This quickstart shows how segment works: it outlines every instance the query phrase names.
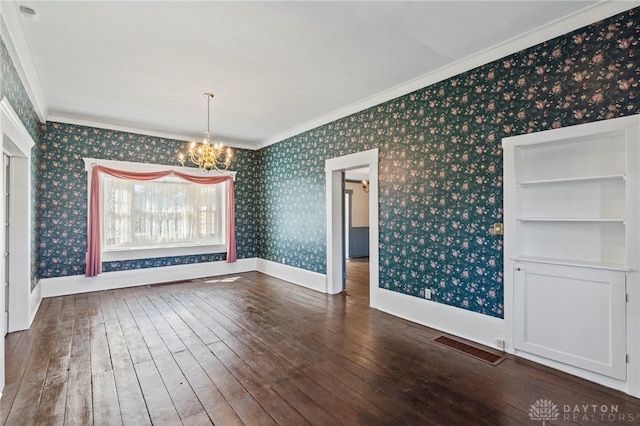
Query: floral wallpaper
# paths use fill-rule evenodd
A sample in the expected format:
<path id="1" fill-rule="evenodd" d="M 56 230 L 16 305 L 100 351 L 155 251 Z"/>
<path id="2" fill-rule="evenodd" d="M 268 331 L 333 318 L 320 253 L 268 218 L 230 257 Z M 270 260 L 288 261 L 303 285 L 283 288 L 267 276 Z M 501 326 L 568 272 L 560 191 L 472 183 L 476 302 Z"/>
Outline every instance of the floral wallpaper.
<path id="1" fill-rule="evenodd" d="M 39 136 L 39 127 L 40 123 L 34 108 L 31 102 L 16 70 L 7 48 L 0 37 L 0 69 L 1 67 L 0 99 L 6 97 L 29 133 L 36 142 Z"/>
<path id="2" fill-rule="evenodd" d="M 497 317 L 503 317 L 503 238 L 492 234 L 492 223 L 502 222 L 502 158 L 501 141 L 503 137 L 640 113 L 640 63 L 638 59 L 640 32 L 640 7 L 485 65 L 401 97 L 293 137 L 261 150 L 258 160 L 262 173 L 258 257 L 322 273 L 326 272 L 324 160 L 377 147 L 380 151 L 379 177 L 380 193 L 380 287 L 422 298 L 425 288 L 431 288 L 434 301 Z"/>
<path id="3" fill-rule="evenodd" d="M 15 68 L 12 60 L 2 38 L 0 38 L 0 100 L 6 98 L 35 142 L 39 139 L 39 120 L 25 89 Z M 35 147 L 32 150 L 31 162 L 32 174 L 31 178 L 32 186 L 32 211 L 30 212 L 32 225 L 31 246 L 31 251 L 34 255 L 31 261 L 31 284 L 33 289 L 38 280 L 37 269 L 38 258 L 37 243 L 38 236 L 36 223 L 38 201 L 37 203 L 37 175 L 38 153 Z"/>
<path id="4" fill-rule="evenodd" d="M 87 176 L 82 158 L 86 157 L 157 164 L 178 165 L 177 158 L 179 151 L 186 150 L 187 142 L 88 127 L 49 122 L 42 126 L 41 138 L 38 147 L 40 154 L 39 172 L 41 177 L 39 188 L 40 213 L 39 218 L 40 234 L 39 249 L 40 253 L 39 276 L 43 278 L 85 274 L 87 216 Z M 257 214 L 257 197 L 253 187 L 259 179 L 254 167 L 256 152 L 236 149 L 231 169 L 237 171 L 235 186 L 236 204 L 236 234 L 238 259 L 256 257 L 257 238 L 254 218 Z M 224 260 L 226 254 L 210 254 L 206 255 L 171 257 L 102 263 L 104 272 Z"/>

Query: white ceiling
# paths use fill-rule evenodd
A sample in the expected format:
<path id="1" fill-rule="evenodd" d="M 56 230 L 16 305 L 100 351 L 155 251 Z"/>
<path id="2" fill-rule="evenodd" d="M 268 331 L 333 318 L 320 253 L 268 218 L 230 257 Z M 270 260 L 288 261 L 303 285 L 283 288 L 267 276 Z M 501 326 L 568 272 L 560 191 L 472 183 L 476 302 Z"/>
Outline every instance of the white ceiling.
<path id="1" fill-rule="evenodd" d="M 206 127 L 206 98 L 201 94 L 209 90 L 216 95 L 212 102 L 212 134 L 233 146 L 257 148 L 402 94 L 515 51 L 633 6 L 635 2 L 602 3 L 597 1 L 444 1 L 340 2 L 318 1 L 294 2 L 221 2 L 3 1 L 4 39 L 9 38 L 12 52 L 20 58 L 20 71 L 29 82 L 30 91 L 41 117 L 51 120 L 133 130 L 183 139 L 201 137 Z M 30 6 L 38 13 L 35 18 L 19 13 L 18 5 Z"/>

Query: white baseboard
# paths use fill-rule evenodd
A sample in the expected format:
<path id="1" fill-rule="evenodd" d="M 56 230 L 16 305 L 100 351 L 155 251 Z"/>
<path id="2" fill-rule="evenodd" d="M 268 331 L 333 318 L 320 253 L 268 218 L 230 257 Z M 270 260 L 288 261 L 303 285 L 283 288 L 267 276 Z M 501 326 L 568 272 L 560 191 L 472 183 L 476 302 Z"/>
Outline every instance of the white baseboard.
<path id="1" fill-rule="evenodd" d="M 238 273 L 256 271 L 308 288 L 321 292 L 326 292 L 326 275 L 258 258 L 249 259 L 240 259 L 234 263 L 227 263 L 223 261 L 131 270 L 122 271 L 106 272 L 91 278 L 87 278 L 81 275 L 40 279 L 37 287 L 40 298 L 83 293 L 129 287 L 167 282 Z"/>
<path id="2" fill-rule="evenodd" d="M 233 263 L 223 261 L 140 269 L 122 271 L 106 272 L 90 278 L 80 275 L 41 279 L 42 297 L 51 297 L 121 288 L 206 277 L 254 271 L 256 270 L 256 258 L 240 259 Z"/>
<path id="3" fill-rule="evenodd" d="M 258 258 L 256 266 L 257 271 L 295 284 L 301 286 L 320 292 L 326 292 L 326 275 L 267 260 Z"/>
<path id="4" fill-rule="evenodd" d="M 469 340 L 480 344 L 498 349 L 497 340 L 505 340 L 504 320 L 458 308 L 384 289 L 379 288 L 374 290 L 375 295 L 372 299 L 372 307 L 395 316 Z"/>
<path id="5" fill-rule="evenodd" d="M 31 291 L 29 299 L 29 307 L 30 307 L 28 328 L 30 328 L 34 320 L 43 298 L 42 295 L 42 286 L 39 280 L 34 289 Z"/>

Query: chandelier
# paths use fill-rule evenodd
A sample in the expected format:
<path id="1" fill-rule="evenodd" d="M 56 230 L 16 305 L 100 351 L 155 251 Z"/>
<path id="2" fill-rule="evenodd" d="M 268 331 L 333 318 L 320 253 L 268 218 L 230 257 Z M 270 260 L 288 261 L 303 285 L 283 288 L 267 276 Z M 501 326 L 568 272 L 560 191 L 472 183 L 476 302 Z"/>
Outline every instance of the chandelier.
<path id="1" fill-rule="evenodd" d="M 187 158 L 191 162 L 197 165 L 200 170 L 209 172 L 213 170 L 220 171 L 226 171 L 230 165 L 232 156 L 230 148 L 226 148 L 220 143 L 212 143 L 210 131 L 210 101 L 214 96 L 211 92 L 202 94 L 207 97 L 207 130 L 203 142 L 199 143 L 192 141 L 186 154 L 179 153 L 179 160 L 183 167 Z"/>

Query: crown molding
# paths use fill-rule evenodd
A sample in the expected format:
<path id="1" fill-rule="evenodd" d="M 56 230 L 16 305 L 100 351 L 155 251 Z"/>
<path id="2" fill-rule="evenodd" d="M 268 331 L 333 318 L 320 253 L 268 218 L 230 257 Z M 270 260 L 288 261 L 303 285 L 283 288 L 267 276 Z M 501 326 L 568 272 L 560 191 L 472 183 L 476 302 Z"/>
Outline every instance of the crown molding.
<path id="1" fill-rule="evenodd" d="M 44 123 L 49 112 L 48 104 L 41 80 L 33 57 L 32 50 L 22 23 L 22 18 L 18 3 L 13 0 L 2 0 L 1 31 L 2 38 L 8 50 L 15 68 L 19 76 L 36 113 L 40 122 Z"/>
<path id="2" fill-rule="evenodd" d="M 69 115 L 55 114 L 49 114 L 46 121 L 104 129 L 143 135 L 179 141 L 188 141 L 186 142 L 196 141 L 202 138 L 197 136 L 174 133 L 155 129 L 147 129 L 139 127 L 133 124 L 129 125 L 108 122 L 87 118 L 83 118 Z M 248 141 L 231 138 L 219 137 L 214 138 L 226 146 L 233 148 L 252 150 L 258 150 L 257 144 Z"/>
<path id="3" fill-rule="evenodd" d="M 263 148 L 317 127 L 340 119 L 423 88 L 520 51 L 552 39 L 633 8 L 640 5 L 640 0 L 604 0 L 584 9 L 496 45 L 394 87 L 325 115 L 319 117 L 268 138 L 259 144 L 259 148 Z"/>

